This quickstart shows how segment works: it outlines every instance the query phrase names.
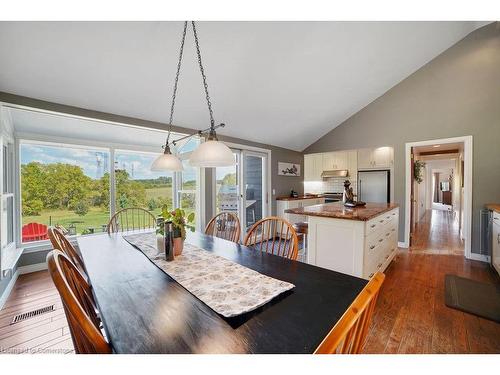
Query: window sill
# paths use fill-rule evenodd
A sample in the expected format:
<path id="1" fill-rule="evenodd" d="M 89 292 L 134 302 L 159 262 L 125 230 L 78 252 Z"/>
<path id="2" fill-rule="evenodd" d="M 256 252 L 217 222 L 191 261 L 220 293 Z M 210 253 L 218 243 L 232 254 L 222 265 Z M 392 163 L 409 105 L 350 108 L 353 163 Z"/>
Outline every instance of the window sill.
<path id="1" fill-rule="evenodd" d="M 16 248 L 15 246 L 11 246 L 3 250 L 4 254 L 2 258 L 2 273 L 0 279 L 7 276 L 9 270 L 12 276 L 12 271 L 15 266 L 18 262 L 20 258 L 23 253 L 23 248 Z"/>

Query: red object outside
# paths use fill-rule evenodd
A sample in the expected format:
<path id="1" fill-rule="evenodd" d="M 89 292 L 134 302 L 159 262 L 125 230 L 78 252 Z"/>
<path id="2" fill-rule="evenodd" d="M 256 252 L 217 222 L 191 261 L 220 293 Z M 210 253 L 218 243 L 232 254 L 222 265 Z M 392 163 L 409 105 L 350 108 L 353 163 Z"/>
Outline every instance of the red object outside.
<path id="1" fill-rule="evenodd" d="M 22 242 L 26 242 L 42 240 L 48 239 L 48 229 L 46 225 L 38 223 L 28 223 L 22 227 Z"/>

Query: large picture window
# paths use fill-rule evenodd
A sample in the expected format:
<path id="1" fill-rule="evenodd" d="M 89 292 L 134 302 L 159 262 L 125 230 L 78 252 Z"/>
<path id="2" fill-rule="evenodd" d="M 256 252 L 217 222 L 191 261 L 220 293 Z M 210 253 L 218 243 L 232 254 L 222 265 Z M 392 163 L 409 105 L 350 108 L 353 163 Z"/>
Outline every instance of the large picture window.
<path id="1" fill-rule="evenodd" d="M 115 153 L 115 192 L 116 210 L 131 207 L 140 207 L 148 210 L 157 216 L 160 213 L 163 206 L 173 207 L 173 172 L 154 172 L 149 169 L 158 154 L 117 150 Z"/>
<path id="2" fill-rule="evenodd" d="M 87 235 L 105 231 L 111 215 L 123 208 L 141 207 L 158 216 L 165 205 L 171 209 L 178 207 L 183 208 L 187 213 L 196 212 L 195 219 L 199 225 L 200 201 L 199 203 L 200 175 L 199 169 L 190 167 L 187 159 L 183 161 L 184 172 L 151 172 L 150 167 L 158 153 L 117 149 L 97 148 L 21 140 L 20 146 L 21 225 L 21 243 L 48 240 L 48 226 L 60 226 L 67 230 L 70 235 Z M 199 143 L 199 139 L 191 139 L 179 147 L 183 160 Z M 114 173 L 110 173 L 111 165 Z M 115 189 L 110 189 L 112 183 Z"/>
<path id="3" fill-rule="evenodd" d="M 23 243 L 47 239 L 47 226 L 62 226 L 72 235 L 77 235 L 101 232 L 108 222 L 110 217 L 109 204 L 109 154 L 108 150 L 85 148 L 74 146 L 57 146 L 50 144 L 24 142 L 20 143 L 21 168 L 20 166 L 22 222 L 21 239 Z"/>

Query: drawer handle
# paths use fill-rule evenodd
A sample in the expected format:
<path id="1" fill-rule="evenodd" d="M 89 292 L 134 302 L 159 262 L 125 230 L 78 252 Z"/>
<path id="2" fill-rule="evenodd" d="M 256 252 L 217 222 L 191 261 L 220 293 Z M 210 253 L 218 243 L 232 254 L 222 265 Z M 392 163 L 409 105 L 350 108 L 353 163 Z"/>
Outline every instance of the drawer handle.
<path id="1" fill-rule="evenodd" d="M 390 219 L 390 216 L 385 217 L 388 219 Z"/>
<path id="2" fill-rule="evenodd" d="M 392 228 L 391 231 L 394 232 L 395 230 L 395 228 Z"/>
<path id="3" fill-rule="evenodd" d="M 375 247 L 375 245 L 371 245 L 370 248 L 370 250 L 373 250 Z"/>
<path id="4" fill-rule="evenodd" d="M 390 232 L 386 233 L 386 236 L 389 236 L 390 234 Z"/>
<path id="5" fill-rule="evenodd" d="M 379 220 L 380 223 L 383 223 L 385 221 L 383 220 Z"/>
<path id="6" fill-rule="evenodd" d="M 378 264 L 377 268 L 379 268 L 383 265 L 382 264 L 383 263 Z"/>
<path id="7" fill-rule="evenodd" d="M 384 238 L 383 240 L 382 238 L 377 241 L 379 242 L 383 242 Z"/>
<path id="8" fill-rule="evenodd" d="M 372 278 L 374 275 L 374 273 L 371 273 L 369 276 L 369 278 Z"/>
<path id="9" fill-rule="evenodd" d="M 371 228 L 373 228 L 377 225 L 373 224 L 372 223 Z"/>

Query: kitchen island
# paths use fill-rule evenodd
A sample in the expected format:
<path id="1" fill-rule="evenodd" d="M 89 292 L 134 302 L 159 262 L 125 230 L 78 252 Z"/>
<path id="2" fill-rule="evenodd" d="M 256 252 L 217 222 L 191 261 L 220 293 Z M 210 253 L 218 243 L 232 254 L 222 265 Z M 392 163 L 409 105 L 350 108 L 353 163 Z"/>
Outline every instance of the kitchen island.
<path id="1" fill-rule="evenodd" d="M 397 253 L 398 235 L 399 209 L 396 204 L 367 203 L 364 207 L 347 208 L 339 201 L 335 203 L 322 204 L 286 210 L 288 214 L 303 215 L 308 217 L 307 263 L 332 270 L 367 279 L 371 278 L 375 272 L 385 270 Z"/>

